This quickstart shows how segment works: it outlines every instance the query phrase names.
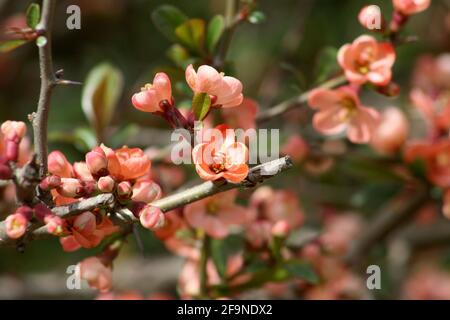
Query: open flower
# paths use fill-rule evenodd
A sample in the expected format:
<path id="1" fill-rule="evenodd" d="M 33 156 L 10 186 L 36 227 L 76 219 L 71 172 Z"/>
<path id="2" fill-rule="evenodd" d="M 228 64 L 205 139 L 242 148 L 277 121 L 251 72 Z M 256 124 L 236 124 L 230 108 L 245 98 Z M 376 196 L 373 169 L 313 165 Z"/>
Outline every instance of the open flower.
<path id="1" fill-rule="evenodd" d="M 225 108 L 221 110 L 223 118 L 227 124 L 231 127 L 235 129 L 244 129 L 242 130 L 252 129 L 256 128 L 256 117 L 259 110 L 259 106 L 255 100 L 247 98 L 244 98 L 241 104 L 236 108 Z"/>
<path id="2" fill-rule="evenodd" d="M 395 10 L 405 15 L 410 15 L 415 14 L 421 12 L 425 10 L 429 7 L 431 1 L 429 0 L 393 0 L 393 5 Z"/>
<path id="3" fill-rule="evenodd" d="M 200 177 L 205 180 L 215 180 L 223 178 L 232 183 L 238 183 L 246 178 L 249 170 L 247 163 L 248 157 L 248 150 L 244 143 L 239 142 L 235 142 L 235 135 L 233 130 L 224 125 L 220 125 L 211 131 L 215 136 L 203 143 L 197 144 L 192 151 L 193 162 L 195 163 L 196 170 Z"/>
<path id="4" fill-rule="evenodd" d="M 184 212 L 185 219 L 192 227 L 202 229 L 210 236 L 216 238 L 223 238 L 228 235 L 231 226 L 243 224 L 249 221 L 249 210 L 234 203 L 238 191 L 234 189 L 220 194 L 208 197 L 190 204 L 185 207 Z"/>
<path id="5" fill-rule="evenodd" d="M 373 36 L 363 35 L 356 39 L 352 44 L 347 44 L 341 47 L 338 53 L 338 61 L 341 67 L 344 69 L 345 75 L 349 82 L 358 84 L 362 84 L 369 82 L 379 86 L 385 86 L 391 81 L 392 73 L 391 69 L 395 61 L 396 55 L 395 51 L 392 45 L 387 42 L 379 43 Z"/>
<path id="6" fill-rule="evenodd" d="M 26 216 L 23 214 L 18 212 L 8 216 L 5 221 L 6 233 L 9 238 L 13 239 L 17 239 L 21 237 L 25 234 L 28 224 L 28 220 Z"/>
<path id="7" fill-rule="evenodd" d="M 405 160 L 409 162 L 418 159 L 422 159 L 425 163 L 427 176 L 430 181 L 436 185 L 445 188 L 450 188 L 450 140 L 446 139 L 445 140 L 441 140 L 434 143 L 424 142 L 413 142 L 407 145 L 405 152 Z"/>
<path id="8" fill-rule="evenodd" d="M 366 143 L 370 141 L 372 133 L 378 122 L 379 114 L 375 109 L 362 106 L 358 97 L 354 90 L 349 87 L 341 87 L 335 90 L 319 88 L 313 90 L 310 94 L 308 100 L 309 105 L 314 109 L 318 110 L 314 116 L 313 121 L 313 125 L 316 130 L 326 135 L 333 135 L 346 131 L 348 139 L 355 143 Z"/>
<path id="9" fill-rule="evenodd" d="M 383 111 L 379 125 L 375 129 L 371 142 L 372 147 L 379 152 L 388 154 L 397 151 L 403 144 L 406 140 L 409 132 L 409 123 L 404 113 L 399 108 L 393 107 L 389 107 Z"/>
<path id="10" fill-rule="evenodd" d="M 120 166 L 120 176 L 121 180 L 132 180 L 140 177 L 148 173 L 151 167 L 151 162 L 147 155 L 139 148 L 134 148 L 122 147 L 121 149 L 115 150 L 115 154 L 117 158 L 118 162 Z"/>
<path id="11" fill-rule="evenodd" d="M 80 273 L 80 277 L 88 282 L 89 286 L 98 290 L 101 292 L 106 292 L 110 290 L 112 286 L 112 272 L 111 267 L 104 265 L 101 260 L 97 257 L 90 257 L 85 259 L 79 263 Z"/>
<path id="12" fill-rule="evenodd" d="M 145 112 L 163 112 L 162 105 L 163 104 L 173 105 L 173 101 L 170 78 L 164 73 L 157 73 L 154 78 L 153 84 L 146 84 L 142 89 L 141 87 L 141 92 L 134 94 L 132 98 L 132 102 L 135 108 Z"/>
<path id="13" fill-rule="evenodd" d="M 186 80 L 191 89 L 196 93 L 206 93 L 211 96 L 212 106 L 227 108 L 237 106 L 241 104 L 243 100 L 242 87 L 242 83 L 234 77 L 226 76 L 222 73 L 220 73 L 212 67 L 207 65 L 203 65 L 198 68 L 197 73 L 194 69 L 192 65 L 189 65 L 185 71 Z"/>
<path id="14" fill-rule="evenodd" d="M 82 247 L 85 248 L 92 248 L 97 246 L 102 241 L 104 237 L 113 233 L 119 229 L 106 217 L 101 217 L 100 223 L 97 222 L 97 218 L 95 214 L 91 212 L 85 212 L 72 219 L 67 219 L 66 230 L 65 230 L 69 235 L 59 239 L 64 250 L 65 251 L 69 252 L 77 250 Z"/>

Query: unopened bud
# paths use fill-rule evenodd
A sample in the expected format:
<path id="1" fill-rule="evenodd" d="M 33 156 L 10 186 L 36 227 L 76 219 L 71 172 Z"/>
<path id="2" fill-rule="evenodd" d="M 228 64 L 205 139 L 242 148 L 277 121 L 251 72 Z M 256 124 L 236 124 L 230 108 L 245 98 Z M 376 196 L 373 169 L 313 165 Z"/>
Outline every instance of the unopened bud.
<path id="1" fill-rule="evenodd" d="M 97 185 L 98 190 L 104 193 L 106 193 L 113 192 L 113 191 L 115 187 L 115 180 L 110 176 L 106 176 L 102 177 L 98 180 Z"/>
<path id="2" fill-rule="evenodd" d="M 33 209 L 34 209 L 35 217 L 42 221 L 45 221 L 45 218 L 48 216 L 52 216 L 53 214 L 50 208 L 46 206 L 46 205 L 42 203 L 39 203 L 35 205 Z"/>
<path id="3" fill-rule="evenodd" d="M 92 174 L 92 175 L 97 176 L 104 176 L 108 174 L 108 161 L 105 153 L 102 148 L 98 147 L 95 148 L 95 149 L 91 151 L 86 154 L 86 162 L 87 166 Z"/>
<path id="4" fill-rule="evenodd" d="M 47 191 L 57 188 L 62 185 L 61 178 L 58 176 L 52 175 L 44 178 L 39 185 L 39 186 L 42 190 Z"/>
<path id="5" fill-rule="evenodd" d="M 12 175 L 12 171 L 10 167 L 8 165 L 0 163 L 0 179 L 2 180 L 6 180 L 11 179 Z"/>
<path id="6" fill-rule="evenodd" d="M 157 229 L 165 225 L 165 216 L 163 212 L 157 207 L 153 206 L 145 206 L 140 212 L 140 216 L 139 216 L 142 226 L 148 229 L 153 230 Z"/>
<path id="7" fill-rule="evenodd" d="M 117 186 L 117 193 L 120 199 L 127 199 L 131 198 L 132 194 L 132 187 L 129 181 L 121 181 Z"/>
<path id="8" fill-rule="evenodd" d="M 78 179 L 72 178 L 62 178 L 61 181 L 61 186 L 57 188 L 57 192 L 61 195 L 65 197 L 73 198 L 81 196 L 84 194 L 84 189 L 82 184 Z"/>

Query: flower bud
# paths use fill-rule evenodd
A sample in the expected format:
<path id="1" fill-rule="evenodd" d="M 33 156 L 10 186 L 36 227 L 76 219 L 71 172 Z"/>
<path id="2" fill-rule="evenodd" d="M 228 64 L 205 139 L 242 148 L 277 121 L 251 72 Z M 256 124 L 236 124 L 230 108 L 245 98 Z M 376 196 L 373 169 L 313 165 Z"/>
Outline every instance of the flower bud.
<path id="1" fill-rule="evenodd" d="M 148 205 L 141 210 L 139 218 L 142 225 L 144 227 L 150 230 L 158 229 L 159 228 L 165 225 L 165 217 L 163 212 L 157 207 Z"/>
<path id="2" fill-rule="evenodd" d="M 33 216 L 33 211 L 30 207 L 26 206 L 21 206 L 16 209 L 15 213 L 20 214 L 22 214 L 27 220 L 31 220 Z"/>
<path id="3" fill-rule="evenodd" d="M 11 179 L 12 175 L 12 171 L 10 167 L 8 165 L 0 163 L 0 179 L 2 180 L 6 180 Z"/>
<path id="4" fill-rule="evenodd" d="M 383 31 L 385 26 L 384 27 L 385 22 L 383 16 L 382 16 L 380 7 L 376 5 L 370 5 L 363 7 L 359 13 L 358 18 L 359 21 L 362 26 L 367 29 L 371 31 Z"/>
<path id="5" fill-rule="evenodd" d="M 8 216 L 5 221 L 6 229 L 6 233 L 10 239 L 17 239 L 21 237 L 25 234 L 27 228 L 28 222 L 27 218 L 23 214 L 19 213 L 15 213 L 13 214 Z"/>
<path id="6" fill-rule="evenodd" d="M 120 199 L 129 199 L 132 195 L 132 187 L 129 181 L 121 181 L 117 186 L 117 193 Z"/>
<path id="7" fill-rule="evenodd" d="M 376 89 L 377 92 L 388 97 L 395 97 L 399 95 L 401 90 L 399 85 L 397 83 L 391 82 L 390 83 L 384 86 L 377 86 Z"/>
<path id="8" fill-rule="evenodd" d="M 98 190 L 104 193 L 106 193 L 113 192 L 113 191 L 115 187 L 115 180 L 110 176 L 106 176 L 102 177 L 98 180 L 97 185 Z"/>
<path id="9" fill-rule="evenodd" d="M 57 188 L 62 184 L 60 176 L 52 175 L 44 178 L 39 185 L 39 186 L 42 190 L 47 191 Z"/>
<path id="10" fill-rule="evenodd" d="M 49 154 L 48 159 L 48 170 L 51 174 L 56 175 L 57 175 L 63 178 L 67 178 L 72 177 L 72 167 L 65 156 L 59 151 L 54 151 Z"/>
<path id="11" fill-rule="evenodd" d="M 16 142 L 17 143 L 25 136 L 26 132 L 26 126 L 24 122 L 18 121 L 12 121 L 8 120 L 1 125 L 1 131 L 3 134 L 6 140 L 11 140 Z"/>
<path id="12" fill-rule="evenodd" d="M 138 181 L 138 182 L 134 184 L 133 189 L 132 200 L 142 202 L 149 203 L 158 199 L 161 197 L 161 191 L 162 193 L 160 186 L 154 182 L 150 180 L 146 181 Z"/>
<path id="13" fill-rule="evenodd" d="M 57 192 L 64 197 L 73 198 L 81 196 L 85 193 L 84 190 L 82 183 L 77 179 L 73 178 L 62 178 L 61 181 L 61 186 L 57 188 Z"/>
<path id="14" fill-rule="evenodd" d="M 18 141 L 10 140 L 6 140 L 5 146 L 5 150 L 4 154 L 8 162 L 9 161 L 16 162 L 18 161 L 19 153 L 19 143 Z"/>
<path id="15" fill-rule="evenodd" d="M 94 181 L 94 179 L 86 163 L 84 162 L 77 162 L 73 164 L 73 170 L 76 177 L 77 178 L 83 181 Z"/>
<path id="16" fill-rule="evenodd" d="M 287 221 L 286 220 L 283 220 L 276 222 L 273 226 L 271 230 L 272 235 L 277 237 L 284 238 L 288 235 L 290 231 L 290 227 Z"/>
<path id="17" fill-rule="evenodd" d="M 97 176 L 104 176 L 108 174 L 108 161 L 105 153 L 101 147 L 96 147 L 91 151 L 86 154 L 86 162 L 87 166 L 92 174 L 92 175 Z"/>
<path id="18" fill-rule="evenodd" d="M 400 109 L 393 107 L 388 107 L 382 114 L 381 120 L 378 126 L 375 128 L 371 142 L 371 146 L 380 153 L 390 154 L 398 150 L 404 143 L 408 137 L 409 129 L 409 123 L 405 115 Z"/>

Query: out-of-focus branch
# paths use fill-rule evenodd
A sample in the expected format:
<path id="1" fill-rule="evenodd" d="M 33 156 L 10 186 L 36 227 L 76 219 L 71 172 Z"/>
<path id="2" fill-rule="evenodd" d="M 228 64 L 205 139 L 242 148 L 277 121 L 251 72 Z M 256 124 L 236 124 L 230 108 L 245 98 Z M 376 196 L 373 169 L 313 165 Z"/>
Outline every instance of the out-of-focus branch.
<path id="1" fill-rule="evenodd" d="M 292 163 L 289 157 L 283 157 L 251 168 L 246 179 L 237 184 L 229 183 L 224 180 L 218 181 L 208 181 L 201 184 L 166 197 L 153 202 L 151 205 L 155 206 L 166 212 L 215 194 L 239 187 L 252 187 L 263 181 L 276 175 L 292 167 Z M 52 209 L 52 212 L 63 218 L 72 216 L 100 207 L 114 207 L 114 195 L 110 194 L 103 194 L 98 196 L 81 200 L 75 203 L 64 206 L 59 206 Z M 35 240 L 51 236 L 47 231 L 45 226 L 39 227 L 29 232 L 21 242 Z M 0 246 L 13 243 L 6 235 L 4 222 L 0 222 Z M 130 214 L 126 214 L 130 217 L 129 222 L 134 222 L 138 220 L 133 218 Z"/>
<path id="2" fill-rule="evenodd" d="M 419 208 L 426 202 L 429 197 L 427 191 L 424 189 L 420 189 L 414 194 L 410 194 L 405 198 L 404 194 L 401 195 L 401 202 L 399 199 L 395 199 L 380 210 L 372 222 L 369 222 L 367 229 L 362 232 L 360 237 L 353 245 L 350 249 L 346 257 L 346 262 L 352 266 L 357 266 L 374 245 L 381 241 L 392 231 L 401 225 L 415 214 Z"/>

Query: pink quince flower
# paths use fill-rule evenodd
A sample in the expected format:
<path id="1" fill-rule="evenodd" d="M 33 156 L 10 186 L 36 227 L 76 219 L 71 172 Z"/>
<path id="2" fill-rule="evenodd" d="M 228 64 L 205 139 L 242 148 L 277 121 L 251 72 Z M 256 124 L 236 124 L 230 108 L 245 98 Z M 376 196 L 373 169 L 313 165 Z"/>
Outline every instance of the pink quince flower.
<path id="1" fill-rule="evenodd" d="M 20 121 L 11 121 L 9 120 L 1 124 L 1 131 L 6 139 L 11 140 L 15 140 L 19 141 L 25 136 L 26 132 L 26 125 L 24 122 Z"/>
<path id="2" fill-rule="evenodd" d="M 90 257 L 85 259 L 79 263 L 80 273 L 80 277 L 88 282 L 89 286 L 98 290 L 101 292 L 106 292 L 110 290 L 112 286 L 112 271 L 110 266 L 105 266 L 102 262 L 98 257 Z"/>
<path id="3" fill-rule="evenodd" d="M 225 125 L 215 127 L 214 132 L 220 133 L 218 137 L 213 137 L 207 142 L 197 144 L 192 151 L 192 157 L 197 172 L 202 179 L 207 180 L 215 180 L 223 178 L 232 183 L 239 183 L 247 177 L 249 169 L 246 163 L 248 159 L 248 150 L 244 143 L 239 142 L 235 142 L 235 136 L 234 131 Z"/>
<path id="4" fill-rule="evenodd" d="M 208 197 L 190 204 L 184 208 L 184 215 L 186 220 L 192 227 L 202 229 L 210 236 L 216 238 L 223 238 L 228 235 L 231 226 L 236 225 L 240 225 L 248 222 L 249 210 L 234 203 L 234 201 L 237 195 L 237 190 L 231 190 L 220 194 Z"/>
<path id="5" fill-rule="evenodd" d="M 363 106 L 354 90 L 349 87 L 345 86 L 334 90 L 319 88 L 313 90 L 310 94 L 308 100 L 309 105 L 314 109 L 318 110 L 313 117 L 313 125 L 316 130 L 326 135 L 334 135 L 345 131 L 349 140 L 354 143 L 367 143 L 371 140 L 372 133 L 378 122 L 379 118 L 379 113 L 375 109 Z"/>
<path id="6" fill-rule="evenodd" d="M 51 174 L 56 175 L 62 178 L 72 178 L 73 176 L 73 170 L 72 166 L 64 155 L 64 154 L 59 151 L 52 151 L 48 156 L 48 170 Z"/>
<path id="7" fill-rule="evenodd" d="M 60 242 L 63 247 L 64 251 L 70 252 L 77 250 L 82 247 L 85 248 L 92 248 L 97 246 L 102 241 L 104 237 L 113 233 L 119 229 L 106 217 L 102 217 L 101 223 L 97 224 L 96 215 L 91 212 L 85 212 L 73 218 L 66 220 L 66 233 L 70 235 L 60 238 Z"/>
<path id="8" fill-rule="evenodd" d="M 143 87 L 139 93 L 135 93 L 132 97 L 132 102 L 135 108 L 142 111 L 147 112 L 163 112 L 162 105 L 165 104 L 173 105 L 172 91 L 171 87 L 171 83 L 169 78 L 166 73 L 161 72 L 156 74 L 153 80 L 153 84 L 147 84 Z"/>
<path id="9" fill-rule="evenodd" d="M 290 157 L 295 163 L 299 163 L 300 162 L 307 156 L 309 149 L 309 148 L 305 140 L 300 135 L 296 134 L 291 136 L 290 136 L 286 142 L 283 145 L 281 149 L 282 154 L 290 156 Z"/>
<path id="10" fill-rule="evenodd" d="M 396 58 L 396 54 L 392 44 L 387 42 L 379 43 L 373 36 L 363 35 L 355 39 L 352 44 L 347 44 L 341 47 L 338 53 L 338 61 L 341 67 L 344 69 L 345 75 L 349 82 L 357 84 L 362 84 L 370 82 L 378 86 L 386 86 L 391 80 L 392 74 L 391 70 Z"/>
<path id="11" fill-rule="evenodd" d="M 393 0 L 393 5 L 395 10 L 405 15 L 412 15 L 421 12 L 425 10 L 430 6 L 431 0 Z"/>
<path id="12" fill-rule="evenodd" d="M 147 155 L 139 148 L 129 148 L 125 146 L 115 151 L 115 155 L 117 159 L 120 166 L 120 174 L 119 176 L 120 180 L 131 180 L 136 179 L 146 174 L 150 171 L 151 166 L 151 162 Z"/>
<path id="13" fill-rule="evenodd" d="M 409 131 L 409 123 L 404 113 L 399 108 L 389 107 L 383 111 L 380 122 L 374 131 L 371 141 L 371 146 L 376 150 L 382 153 L 393 153 L 399 149 L 403 145 L 407 138 Z"/>
<path id="14" fill-rule="evenodd" d="M 28 220 L 26 216 L 20 212 L 16 212 L 16 213 L 10 215 L 6 218 L 5 223 L 6 233 L 9 238 L 13 239 L 17 239 L 21 237 L 25 234 L 28 224 Z"/>
<path id="15" fill-rule="evenodd" d="M 132 200 L 142 202 L 149 203 L 158 199 L 161 197 L 162 193 L 161 187 L 153 181 L 149 179 L 142 179 L 144 180 L 139 180 L 133 185 L 132 190 Z"/>
<path id="16" fill-rule="evenodd" d="M 241 104 L 236 108 L 228 108 L 220 109 L 225 122 L 231 127 L 235 129 L 244 129 L 242 130 L 252 129 L 256 128 L 256 117 L 258 113 L 259 109 L 259 105 L 255 100 L 248 98 L 244 98 Z"/>
<path id="17" fill-rule="evenodd" d="M 238 79 L 228 76 L 224 76 L 224 74 L 219 72 L 211 66 L 205 65 L 200 66 L 196 72 L 191 64 L 189 65 L 186 70 L 185 74 L 186 80 L 191 89 L 196 93 L 206 93 L 211 96 L 211 105 L 224 108 L 234 107 L 239 105 L 243 102 L 242 84 Z"/>

